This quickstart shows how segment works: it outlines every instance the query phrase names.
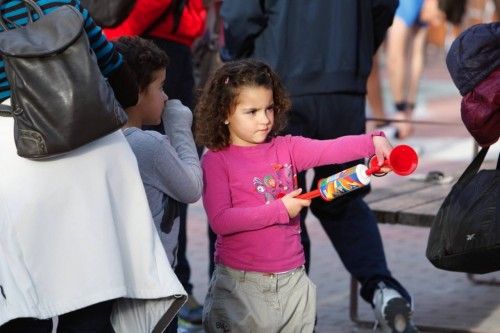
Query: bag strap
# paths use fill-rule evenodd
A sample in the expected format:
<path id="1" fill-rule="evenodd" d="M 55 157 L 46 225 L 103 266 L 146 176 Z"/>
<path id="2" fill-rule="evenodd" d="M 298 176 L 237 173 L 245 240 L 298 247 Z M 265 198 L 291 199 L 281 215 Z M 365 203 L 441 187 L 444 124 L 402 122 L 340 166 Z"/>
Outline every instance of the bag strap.
<path id="1" fill-rule="evenodd" d="M 144 31 L 142 35 L 147 36 L 153 30 L 171 14 L 173 14 L 174 21 L 171 33 L 176 33 L 179 26 L 180 21 L 184 8 L 189 0 L 173 0 L 166 10 Z"/>
<path id="2" fill-rule="evenodd" d="M 467 183 L 472 179 L 474 175 L 476 175 L 480 167 L 483 162 L 486 155 L 489 149 L 489 146 L 481 149 L 481 151 L 476 155 L 474 159 L 469 165 L 460 177 L 456 184 L 463 183 Z"/>
<path id="3" fill-rule="evenodd" d="M 11 117 L 13 116 L 11 107 L 7 105 L 1 104 L 0 105 L 0 116 L 7 117 Z"/>
<path id="4" fill-rule="evenodd" d="M 33 23 L 34 21 L 32 14 L 32 12 L 36 13 L 40 17 L 44 15 L 44 14 L 41 8 L 35 1 L 31 0 L 21 0 L 21 1 L 25 6 L 28 14 L 28 18 L 30 23 Z M 20 25 L 4 17 L 3 16 L 1 12 L 0 13 L 0 25 L 3 29 L 5 31 L 10 30 L 8 26 L 8 23 L 16 28 L 20 28 Z M 4 3 L 6 1 L 0 1 L 0 5 Z"/>

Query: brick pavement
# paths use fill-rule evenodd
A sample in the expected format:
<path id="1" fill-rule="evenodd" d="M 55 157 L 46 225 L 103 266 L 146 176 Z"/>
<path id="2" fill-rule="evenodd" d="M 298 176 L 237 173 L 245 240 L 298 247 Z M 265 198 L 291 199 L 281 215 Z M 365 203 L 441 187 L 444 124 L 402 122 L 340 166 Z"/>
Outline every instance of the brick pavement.
<path id="1" fill-rule="evenodd" d="M 430 325 L 447 325 L 487 333 L 500 333 L 500 287 L 477 285 L 473 285 L 464 274 L 442 271 L 434 268 L 425 258 L 425 249 L 429 229 L 396 225 L 380 225 L 389 266 L 393 273 L 413 294 L 416 308 L 415 322 Z M 348 312 L 349 300 L 349 277 L 317 220 L 309 213 L 307 224 L 312 240 L 312 254 L 311 277 L 318 287 L 318 319 L 317 332 L 345 333 L 350 332 L 368 333 L 373 330 L 356 328 L 350 321 Z M 472 141 L 464 127 L 459 125 L 450 127 L 426 126 L 417 126 L 414 136 L 405 142 L 422 150 L 418 172 L 427 172 L 431 170 L 440 170 L 446 173 L 455 173 L 466 166 L 472 155 Z M 435 52 L 429 61 L 423 76 L 415 119 L 453 122 L 460 124 L 459 108 L 460 104 L 460 97 L 451 82 L 444 66 L 444 55 Z M 207 289 L 208 245 L 205 216 L 200 201 L 189 208 L 188 239 L 188 255 L 192 268 L 192 279 L 195 297 L 199 300 L 203 300 Z M 403 180 L 394 176 L 387 176 L 374 181 L 374 187 L 390 186 Z M 372 319 L 371 310 L 364 302 L 360 302 L 360 316 L 364 319 Z M 498 142 L 488 156 L 489 160 L 496 158 L 500 149 Z M 500 281 L 500 272 L 477 277 L 480 278 L 494 278 Z M 387 83 L 384 79 L 384 85 L 387 89 Z M 389 100 L 386 89 L 386 101 Z"/>

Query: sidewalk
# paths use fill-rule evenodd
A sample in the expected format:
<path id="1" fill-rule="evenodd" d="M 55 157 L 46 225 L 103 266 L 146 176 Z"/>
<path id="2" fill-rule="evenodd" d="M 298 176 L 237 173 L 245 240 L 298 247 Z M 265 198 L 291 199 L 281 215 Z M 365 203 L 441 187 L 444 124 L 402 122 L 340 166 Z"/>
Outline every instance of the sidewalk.
<path id="1" fill-rule="evenodd" d="M 425 259 L 425 250 L 429 229 L 425 228 L 379 224 L 389 265 L 392 272 L 413 295 L 415 303 L 415 320 L 417 324 L 449 326 L 471 329 L 478 332 L 491 333 L 500 333 L 500 286 L 475 285 L 469 282 L 465 274 L 442 271 L 435 268 Z M 473 142 L 460 120 L 460 104 L 461 98 L 448 75 L 442 54 L 435 52 L 429 60 L 422 81 L 415 119 L 448 122 L 453 122 L 460 125 L 443 127 L 434 125 L 416 126 L 415 136 L 403 142 L 421 150 L 418 173 L 425 173 L 432 170 L 438 170 L 447 174 L 454 170 L 464 169 L 471 159 Z M 352 332 L 367 333 L 373 331 L 368 329 L 359 329 L 349 321 L 349 297 L 350 277 L 344 268 L 326 235 L 315 217 L 309 214 L 306 222 L 312 242 L 312 260 L 310 276 L 317 286 L 318 321 L 316 333 L 345 333 Z M 191 266 L 195 297 L 202 303 L 207 290 L 208 278 L 208 247 L 207 224 L 202 204 L 199 202 L 189 207 L 188 216 L 188 256 Z M 373 181 L 373 187 L 393 186 L 404 179 L 390 175 Z M 364 319 L 372 320 L 373 316 L 368 305 L 360 299 L 360 316 Z M 494 160 L 500 151 L 500 144 L 498 143 L 490 149 L 487 159 Z M 480 279 L 494 278 L 500 282 L 500 272 L 476 277 Z M 386 95 L 386 105 L 390 105 Z M 387 81 L 383 85 L 387 89 Z"/>
<path id="2" fill-rule="evenodd" d="M 416 322 L 428 325 L 450 325 L 466 328 L 474 328 L 481 332 L 500 333 L 500 287 L 472 285 L 467 279 L 465 274 L 446 272 L 435 269 L 426 259 L 424 253 L 429 229 L 394 225 L 379 225 L 383 238 L 389 266 L 394 274 L 414 295 L 416 309 L 415 318 Z M 307 225 L 312 241 L 312 253 L 311 278 L 317 286 L 318 300 L 318 316 L 317 333 L 342 333 L 351 332 L 368 333 L 372 330 L 358 329 L 349 321 L 349 289 L 350 277 L 343 267 L 338 257 L 317 220 L 309 215 Z M 191 265 L 195 296 L 200 302 L 204 299 L 208 282 L 207 272 L 208 262 L 208 240 L 203 209 L 199 202 L 190 208 L 188 230 L 189 239 L 188 254 Z M 360 302 L 360 318 L 372 320 L 371 310 L 364 302 Z M 479 278 L 494 277 L 500 281 L 500 274 L 491 274 Z"/>

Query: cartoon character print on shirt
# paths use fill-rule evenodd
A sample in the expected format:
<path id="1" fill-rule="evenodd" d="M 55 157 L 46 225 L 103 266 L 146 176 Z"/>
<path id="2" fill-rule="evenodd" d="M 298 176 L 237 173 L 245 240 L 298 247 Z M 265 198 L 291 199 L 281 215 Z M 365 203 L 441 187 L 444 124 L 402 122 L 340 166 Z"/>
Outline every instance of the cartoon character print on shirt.
<path id="1" fill-rule="evenodd" d="M 253 177 L 253 185 L 258 193 L 264 196 L 266 204 L 268 204 L 273 201 L 282 197 L 297 187 L 297 175 L 293 171 L 292 165 L 288 164 L 282 164 L 274 163 L 272 166 L 273 174 L 267 175 L 261 178 L 257 177 Z"/>

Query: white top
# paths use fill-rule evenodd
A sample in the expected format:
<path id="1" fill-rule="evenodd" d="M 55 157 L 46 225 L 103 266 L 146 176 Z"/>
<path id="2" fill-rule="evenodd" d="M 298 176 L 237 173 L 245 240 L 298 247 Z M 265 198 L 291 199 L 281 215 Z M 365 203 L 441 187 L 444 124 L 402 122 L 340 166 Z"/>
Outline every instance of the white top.
<path id="1" fill-rule="evenodd" d="M 0 259 L 0 325 L 12 319 L 20 317 L 48 318 L 106 300 L 121 297 L 151 299 L 186 294 L 184 290 L 171 269 L 154 226 L 135 158 L 121 131 L 117 131 L 73 151 L 60 158 L 47 161 L 34 161 L 19 157 L 16 152 L 13 136 L 13 118 L 0 117 Z"/>

